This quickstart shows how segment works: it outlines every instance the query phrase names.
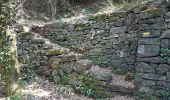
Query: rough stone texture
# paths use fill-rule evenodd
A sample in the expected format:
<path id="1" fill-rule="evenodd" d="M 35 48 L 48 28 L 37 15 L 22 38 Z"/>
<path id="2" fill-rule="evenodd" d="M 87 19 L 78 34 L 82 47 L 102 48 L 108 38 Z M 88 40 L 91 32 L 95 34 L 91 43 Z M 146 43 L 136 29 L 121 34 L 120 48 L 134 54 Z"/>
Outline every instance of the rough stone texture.
<path id="1" fill-rule="evenodd" d="M 170 68 L 169 57 L 168 52 L 170 49 L 170 35 L 169 28 L 166 26 L 169 24 L 170 20 L 169 15 L 170 17 L 170 13 L 166 11 L 165 15 L 161 15 L 160 17 L 146 19 L 145 21 L 140 21 L 141 25 L 140 24 L 139 30 L 143 30 L 138 32 L 140 34 L 140 38 L 138 38 L 139 42 L 138 40 L 137 60 L 138 63 L 136 68 L 135 83 L 137 87 L 138 85 L 138 90 L 139 96 L 143 96 L 144 98 L 144 100 L 155 100 L 157 99 L 164 100 L 168 99 L 169 95 L 169 92 L 170 88 L 167 86 L 169 86 Z M 141 18 L 145 18 L 145 17 L 141 15 L 140 14 Z"/>
<path id="2" fill-rule="evenodd" d="M 105 68 L 100 68 L 97 66 L 93 66 L 93 67 L 90 71 L 95 77 L 97 80 L 106 81 L 110 81 L 112 78 L 111 70 L 103 69 Z"/>
<path id="3" fill-rule="evenodd" d="M 136 71 L 139 72 L 151 73 L 155 73 L 155 68 L 154 67 L 149 65 L 150 64 L 144 63 L 139 63 L 136 68 Z"/>
<path id="4" fill-rule="evenodd" d="M 160 46 L 158 45 L 139 45 L 138 48 L 138 56 L 141 57 L 153 57 L 159 55 Z"/>
<path id="5" fill-rule="evenodd" d="M 28 66 L 31 68 L 38 68 L 38 71 L 48 76 L 50 73 L 53 75 L 56 82 L 59 80 L 56 69 L 61 68 L 63 73 L 69 74 L 72 78 L 76 76 L 81 70 L 86 71 L 91 68 L 91 62 L 81 60 L 83 55 L 87 60 L 87 58 L 93 61 L 95 64 L 103 66 L 108 67 L 114 72 L 121 72 L 136 71 L 135 78 L 135 83 L 138 88 L 138 92 L 147 97 L 151 97 L 156 98 L 161 100 L 169 96 L 170 86 L 170 68 L 169 70 L 170 62 L 170 58 L 168 55 L 162 54 L 161 49 L 166 49 L 168 52 L 170 48 L 170 31 L 169 27 L 170 23 L 169 10 L 164 0 L 159 0 L 161 1 L 155 4 L 147 5 L 146 9 L 134 10 L 127 13 L 125 12 L 114 14 L 107 15 L 107 14 L 97 16 L 90 18 L 85 22 L 77 22 L 73 23 L 59 22 L 49 24 L 43 27 L 45 33 L 43 34 L 44 40 L 41 36 L 26 32 L 22 32 L 17 34 L 18 38 L 18 43 L 17 45 L 18 49 L 19 61 L 22 62 L 21 66 Z M 93 72 L 97 79 L 107 82 L 112 79 L 112 75 L 110 70 L 99 68 L 101 70 L 93 71 Z M 61 46 L 69 48 L 70 49 L 62 48 Z M 46 54 L 51 50 L 50 54 Z M 57 60 L 50 60 L 54 58 Z M 45 70 L 52 70 L 53 71 L 47 71 Z M 115 89 L 120 89 L 116 87 Z M 82 54 L 75 54 L 80 53 Z"/>
<path id="6" fill-rule="evenodd" d="M 77 64 L 78 65 L 74 67 L 74 70 L 80 72 L 85 71 L 91 68 L 92 66 L 93 65 L 91 60 L 80 60 L 76 62 Z"/>
<path id="7" fill-rule="evenodd" d="M 166 73 L 170 71 L 170 65 L 165 64 L 161 64 L 156 68 L 156 72 L 161 75 L 165 75 Z"/>

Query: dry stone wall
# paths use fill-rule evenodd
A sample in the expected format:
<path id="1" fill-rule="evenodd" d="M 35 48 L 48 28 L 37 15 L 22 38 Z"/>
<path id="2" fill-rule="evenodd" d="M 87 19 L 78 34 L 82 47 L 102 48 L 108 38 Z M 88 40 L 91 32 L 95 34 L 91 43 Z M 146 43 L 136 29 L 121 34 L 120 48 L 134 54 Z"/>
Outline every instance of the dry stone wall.
<path id="1" fill-rule="evenodd" d="M 144 55 L 139 55 L 142 56 L 148 55 L 149 56 L 154 56 L 158 54 L 160 48 L 156 45 L 159 40 L 154 38 L 159 36 L 162 31 L 168 28 L 167 24 L 164 22 L 164 18 L 163 14 L 167 11 L 164 4 L 159 2 L 158 4 L 154 4 L 155 6 L 151 4 L 142 5 L 141 7 L 137 7 L 132 10 L 125 12 L 117 12 L 115 13 L 98 15 L 85 18 L 80 21 L 76 21 L 72 23 L 68 22 L 62 22 L 62 21 L 46 25 L 44 29 L 48 32 L 43 36 L 49 39 L 53 42 L 69 48 L 73 50 L 84 54 L 87 58 L 91 58 L 95 63 L 101 66 L 113 68 L 115 72 L 119 73 L 125 73 L 129 71 L 134 71 L 136 64 L 136 60 L 138 44 L 138 40 L 141 36 L 141 33 L 145 32 L 151 32 L 150 37 L 155 39 L 150 42 L 157 43 L 153 47 L 156 49 L 154 51 L 150 51 L 151 46 L 146 47 L 144 48 L 148 48 Z M 143 41 L 141 39 L 141 44 L 146 44 L 147 39 L 145 37 Z M 142 46 L 144 45 L 139 45 Z"/>
<path id="2" fill-rule="evenodd" d="M 118 13 L 114 13 L 109 15 L 107 14 L 102 15 L 93 17 L 89 19 L 84 23 L 77 23 L 73 24 L 61 23 L 61 22 L 48 25 L 44 28 L 49 29 L 48 34 L 45 34 L 45 37 L 56 43 L 69 48 L 74 51 L 81 53 L 92 60 L 97 64 L 106 67 L 110 67 L 116 71 L 121 71 L 123 68 L 125 72 L 134 70 L 136 54 L 137 46 L 137 32 L 129 31 L 128 31 L 131 25 L 132 27 L 134 22 L 133 22 L 129 20 L 133 20 L 132 14 L 128 15 L 127 12 L 120 12 Z"/>
<path id="3" fill-rule="evenodd" d="M 147 100 L 154 100 L 158 99 L 165 100 L 169 100 L 170 92 L 170 41 L 170 10 L 167 4 L 164 0 L 160 0 L 160 2 L 146 4 L 128 11 L 94 16 L 89 17 L 80 22 L 71 23 L 65 22 L 58 22 L 46 25 L 43 29 L 44 33 L 40 34 L 52 42 L 68 48 L 72 51 L 83 54 L 87 58 L 93 60 L 94 64 L 100 65 L 111 68 L 113 72 L 122 73 L 133 71 L 135 72 L 135 84 L 138 89 L 136 92 L 139 96 L 143 97 Z M 48 55 L 49 50 L 52 45 L 46 47 L 42 40 L 33 39 L 28 35 L 21 39 L 18 33 L 18 49 L 19 55 L 23 64 L 29 62 L 29 66 L 40 66 L 43 68 L 39 68 L 40 72 L 44 73 L 48 75 L 52 74 L 52 70 L 47 68 L 52 55 Z M 66 55 L 69 52 L 68 49 L 62 49 Z M 61 54 L 60 50 L 56 52 Z M 59 63 L 56 60 L 55 64 Z M 65 69 L 70 73 L 70 70 Z M 46 69 L 41 71 L 44 67 Z M 53 57 L 56 59 L 54 54 Z"/>

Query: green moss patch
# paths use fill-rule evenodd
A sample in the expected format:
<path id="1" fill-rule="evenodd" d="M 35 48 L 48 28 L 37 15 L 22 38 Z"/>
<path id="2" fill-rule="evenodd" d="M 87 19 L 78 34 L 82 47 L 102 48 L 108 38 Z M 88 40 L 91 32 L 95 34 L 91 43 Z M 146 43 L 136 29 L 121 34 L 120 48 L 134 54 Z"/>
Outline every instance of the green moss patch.
<path id="1" fill-rule="evenodd" d="M 28 32 L 20 32 L 22 33 L 18 33 L 19 37 L 24 38 L 31 38 L 32 37 L 32 33 Z"/>
<path id="2" fill-rule="evenodd" d="M 48 56 L 52 55 L 50 56 L 55 56 L 64 54 L 64 52 L 65 51 L 61 50 L 49 49 L 51 50 L 47 50 L 46 55 L 50 55 Z"/>

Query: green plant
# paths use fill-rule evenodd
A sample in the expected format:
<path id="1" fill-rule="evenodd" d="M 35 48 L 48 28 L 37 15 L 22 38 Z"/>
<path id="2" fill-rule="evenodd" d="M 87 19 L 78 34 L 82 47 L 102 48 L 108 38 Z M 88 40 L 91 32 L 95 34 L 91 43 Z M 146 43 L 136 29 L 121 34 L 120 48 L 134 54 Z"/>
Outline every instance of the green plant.
<path id="1" fill-rule="evenodd" d="M 75 86 L 73 86 L 73 87 L 77 93 L 82 93 L 87 96 L 92 97 L 97 99 L 98 98 L 109 97 L 111 96 L 110 93 L 109 94 L 106 90 L 105 92 L 105 88 L 101 86 L 98 86 L 102 84 L 101 81 L 96 80 L 93 75 L 92 75 L 89 73 L 85 73 L 83 74 L 82 74 L 78 76 L 79 84 Z"/>
<path id="2" fill-rule="evenodd" d="M 100 57 L 94 58 L 93 59 L 94 64 L 102 66 L 105 66 L 107 63 L 106 57 L 102 56 L 104 57 Z"/>
<path id="3" fill-rule="evenodd" d="M 166 59 L 170 58 L 170 49 L 168 48 L 161 48 L 160 51 L 160 55 L 163 59 L 168 60 Z"/>
<path id="4" fill-rule="evenodd" d="M 21 95 L 19 94 L 13 94 L 15 95 L 11 95 L 9 98 L 9 100 L 23 100 Z"/>
<path id="5" fill-rule="evenodd" d="M 62 85 L 68 85 L 69 84 L 69 80 L 70 80 L 67 74 L 67 73 L 64 72 L 60 70 L 58 71 L 58 75 L 60 78 L 59 83 Z"/>
<path id="6" fill-rule="evenodd" d="M 36 71 L 35 69 L 31 69 L 27 66 L 24 66 L 20 74 L 20 78 L 18 84 L 19 82 L 20 87 L 24 87 L 30 80 L 31 78 L 35 76 L 37 72 Z"/>

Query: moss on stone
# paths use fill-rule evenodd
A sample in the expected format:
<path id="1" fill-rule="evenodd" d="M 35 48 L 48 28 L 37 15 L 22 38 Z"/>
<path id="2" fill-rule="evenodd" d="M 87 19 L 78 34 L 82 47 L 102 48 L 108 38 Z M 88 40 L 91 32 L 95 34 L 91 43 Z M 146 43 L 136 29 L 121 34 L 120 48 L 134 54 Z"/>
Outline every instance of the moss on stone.
<path id="1" fill-rule="evenodd" d="M 46 55 L 60 55 L 64 54 L 64 51 L 62 50 L 49 49 L 48 51 L 47 49 Z"/>
<path id="2" fill-rule="evenodd" d="M 30 32 L 22 32 L 18 34 L 21 38 L 27 38 L 32 36 L 32 33 Z"/>

